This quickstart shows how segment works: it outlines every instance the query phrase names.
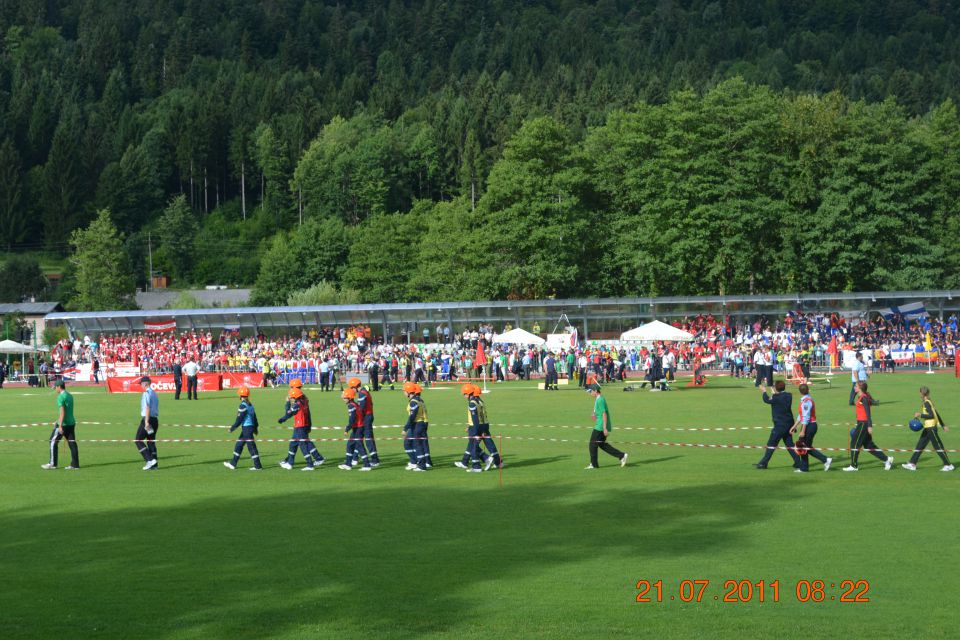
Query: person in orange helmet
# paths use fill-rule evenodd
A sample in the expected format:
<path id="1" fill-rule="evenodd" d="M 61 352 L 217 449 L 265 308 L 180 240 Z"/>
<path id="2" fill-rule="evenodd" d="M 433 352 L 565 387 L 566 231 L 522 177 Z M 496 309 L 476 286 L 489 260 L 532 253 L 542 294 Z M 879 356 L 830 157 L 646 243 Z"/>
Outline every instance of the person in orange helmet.
<path id="1" fill-rule="evenodd" d="M 356 404 L 360 407 L 363 418 L 363 425 L 362 434 L 366 451 L 369 456 L 370 464 L 374 467 L 379 466 L 380 462 L 376 444 L 374 439 L 373 428 L 374 417 L 373 410 L 373 400 L 371 392 L 363 386 L 361 380 L 355 377 L 348 380 L 348 388 L 356 392 Z M 356 459 L 353 464 L 357 464 Z"/>
<path id="2" fill-rule="evenodd" d="M 373 469 L 363 442 L 363 431 L 364 423 L 362 409 L 356 401 L 358 394 L 354 389 L 348 388 L 342 392 L 341 397 L 345 401 L 348 412 L 348 422 L 344 431 L 348 437 L 347 441 L 345 462 L 338 466 L 339 469 L 349 471 L 362 460 L 362 471 L 369 471 Z"/>
<path id="3" fill-rule="evenodd" d="M 232 470 L 236 469 L 245 444 L 247 448 L 254 466 L 250 470 L 261 470 L 262 466 L 258 450 L 255 441 L 255 436 L 258 432 L 258 421 L 253 404 L 249 401 L 250 391 L 247 386 L 241 386 L 238 390 L 238 395 L 241 399 L 236 419 L 230 429 L 231 433 L 241 427 L 241 434 L 236 443 L 234 450 L 232 461 L 224 462 L 224 466 Z"/>
<path id="4" fill-rule="evenodd" d="M 292 469 L 298 446 L 305 459 L 306 465 L 302 471 L 310 471 L 323 464 L 325 460 L 309 437 L 312 426 L 311 416 L 308 399 L 302 392 L 302 383 L 299 379 L 295 379 L 290 382 L 291 387 L 285 409 L 285 414 L 277 421 L 281 424 L 290 418 L 294 418 L 294 429 L 291 439 L 287 457 L 279 463 L 281 467 L 288 470 Z"/>
<path id="5" fill-rule="evenodd" d="M 422 387 L 418 384 L 411 382 L 406 382 L 403 389 L 409 400 L 408 407 L 408 419 L 403 428 L 404 438 L 404 448 L 410 459 L 406 469 L 412 471 L 424 471 L 432 467 L 427 440 L 428 417 L 425 405 L 421 397 Z"/>

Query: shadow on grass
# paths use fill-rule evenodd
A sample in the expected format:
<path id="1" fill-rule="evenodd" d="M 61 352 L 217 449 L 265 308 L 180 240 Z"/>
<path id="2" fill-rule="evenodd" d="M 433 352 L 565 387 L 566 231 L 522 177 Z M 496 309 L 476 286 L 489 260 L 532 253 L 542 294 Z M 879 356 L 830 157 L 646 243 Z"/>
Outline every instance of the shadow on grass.
<path id="1" fill-rule="evenodd" d="M 329 637 L 337 633 L 413 638 L 432 633 L 452 633 L 483 615 L 476 584 L 499 580 L 504 601 L 519 597 L 515 580 L 566 571 L 617 571 L 610 567 L 637 566 L 653 559 L 724 551 L 744 544 L 746 527 L 768 520 L 776 505 L 795 498 L 804 490 L 792 483 L 754 488 L 743 484 L 723 483 L 656 490 L 610 490 L 582 484 L 550 484 L 491 492 L 426 485 L 402 475 L 390 488 L 324 488 L 281 495 L 194 500 L 154 509 L 147 494 L 142 507 L 114 509 L 101 505 L 60 513 L 6 512 L 0 546 L 4 637 L 194 637 L 223 638 L 280 636 Z"/>

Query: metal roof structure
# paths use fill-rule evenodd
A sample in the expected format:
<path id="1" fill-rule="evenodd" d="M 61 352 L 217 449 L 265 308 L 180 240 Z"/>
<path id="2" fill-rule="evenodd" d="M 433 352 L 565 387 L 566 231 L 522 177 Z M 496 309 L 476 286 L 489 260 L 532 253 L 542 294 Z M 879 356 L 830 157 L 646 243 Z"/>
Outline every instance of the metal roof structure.
<path id="1" fill-rule="evenodd" d="M 45 322 L 65 323 L 72 334 L 130 332 L 144 331 L 144 321 L 175 320 L 178 330 L 220 330 L 237 326 L 242 331 L 292 329 L 362 324 L 372 326 L 377 334 L 395 336 L 443 323 L 456 331 L 479 323 L 510 324 L 516 327 L 528 327 L 538 322 L 544 332 L 550 332 L 563 316 L 586 337 L 591 333 L 619 333 L 654 318 L 673 318 L 700 314 L 729 315 L 736 317 L 781 314 L 794 310 L 825 313 L 867 311 L 923 301 L 931 314 L 960 311 L 960 290 L 917 291 L 684 297 L 627 298 L 371 304 L 286 307 L 242 307 L 230 308 L 48 313 Z"/>
<path id="2" fill-rule="evenodd" d="M 45 315 L 57 311 L 62 311 L 62 305 L 58 302 L 27 302 L 23 303 L 4 303 L 0 304 L 0 315 L 12 313 L 22 313 L 25 315 Z"/>

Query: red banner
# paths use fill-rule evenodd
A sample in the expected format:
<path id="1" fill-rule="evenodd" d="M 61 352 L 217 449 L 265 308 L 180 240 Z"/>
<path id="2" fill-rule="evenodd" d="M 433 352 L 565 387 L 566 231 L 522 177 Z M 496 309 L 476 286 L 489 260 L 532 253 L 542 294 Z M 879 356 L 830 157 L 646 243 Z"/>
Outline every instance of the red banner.
<path id="1" fill-rule="evenodd" d="M 112 377 L 107 379 L 107 388 L 110 393 L 139 393 L 143 391 L 139 383 L 140 377 Z M 220 374 L 214 373 L 199 373 L 198 378 L 198 392 L 219 391 L 222 387 L 222 382 Z M 174 375 L 160 375 L 158 376 L 150 376 L 153 383 L 153 387 L 156 392 L 175 392 Z M 182 390 L 186 392 L 186 376 L 182 378 Z"/>
<path id="2" fill-rule="evenodd" d="M 252 388 L 258 388 L 263 387 L 263 373 L 241 373 L 227 372 L 222 374 L 222 389 L 233 389 L 245 386 Z"/>
<path id="3" fill-rule="evenodd" d="M 175 331 L 177 327 L 174 318 L 169 320 L 159 321 L 144 321 L 144 328 L 146 332 L 151 333 L 170 332 Z"/>

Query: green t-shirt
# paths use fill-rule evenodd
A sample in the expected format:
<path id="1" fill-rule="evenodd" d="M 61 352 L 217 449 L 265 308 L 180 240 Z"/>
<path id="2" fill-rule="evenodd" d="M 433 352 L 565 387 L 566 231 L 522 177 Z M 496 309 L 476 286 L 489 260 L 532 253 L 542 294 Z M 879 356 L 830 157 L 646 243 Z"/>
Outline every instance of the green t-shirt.
<path id="1" fill-rule="evenodd" d="M 58 407 L 63 407 L 64 413 L 62 425 L 75 425 L 74 408 L 74 400 L 72 395 L 69 392 L 63 391 L 57 396 L 57 403 Z"/>
<path id="2" fill-rule="evenodd" d="M 596 419 L 595 430 L 602 432 L 604 429 L 603 414 L 607 414 L 607 430 L 612 431 L 612 423 L 605 398 L 601 395 L 596 398 L 594 412 Z"/>

